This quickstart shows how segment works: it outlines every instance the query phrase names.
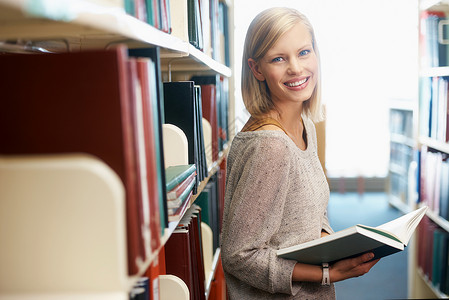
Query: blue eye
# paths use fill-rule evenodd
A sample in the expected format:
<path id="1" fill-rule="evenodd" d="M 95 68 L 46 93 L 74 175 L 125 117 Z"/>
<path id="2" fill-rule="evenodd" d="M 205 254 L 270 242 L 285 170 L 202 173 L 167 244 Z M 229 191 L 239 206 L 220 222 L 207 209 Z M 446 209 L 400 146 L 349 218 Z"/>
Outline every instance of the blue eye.
<path id="1" fill-rule="evenodd" d="M 300 50 L 299 56 L 304 56 L 310 53 L 312 51 L 308 50 L 302 50 L 301 52 Z"/>
<path id="2" fill-rule="evenodd" d="M 283 61 L 283 58 L 281 57 L 277 57 L 273 59 L 272 62 L 279 62 Z"/>

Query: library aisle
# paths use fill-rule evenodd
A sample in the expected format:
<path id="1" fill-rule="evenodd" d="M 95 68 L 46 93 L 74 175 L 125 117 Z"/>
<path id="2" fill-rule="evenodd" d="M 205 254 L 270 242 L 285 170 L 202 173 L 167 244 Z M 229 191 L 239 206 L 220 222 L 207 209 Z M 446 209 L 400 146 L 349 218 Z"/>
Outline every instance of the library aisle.
<path id="1" fill-rule="evenodd" d="M 336 283 L 336 290 L 337 300 L 357 300 L 362 299 L 366 300 L 395 299 L 407 299 L 407 247 L 406 250 L 382 259 L 373 268 L 369 273 L 363 276 Z M 342 193 L 332 192 L 330 198 L 328 210 L 329 220 L 335 232 L 357 224 L 361 224 L 373 226 L 377 226 L 396 218 L 402 214 L 399 211 L 388 204 L 388 195 L 383 192 L 374 192 L 361 194 L 355 193 Z"/>

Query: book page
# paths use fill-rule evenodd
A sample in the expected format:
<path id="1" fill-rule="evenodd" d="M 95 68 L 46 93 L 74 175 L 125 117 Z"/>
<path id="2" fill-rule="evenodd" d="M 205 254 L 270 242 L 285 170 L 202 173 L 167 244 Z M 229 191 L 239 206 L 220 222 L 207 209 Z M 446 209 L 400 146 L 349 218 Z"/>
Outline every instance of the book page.
<path id="1" fill-rule="evenodd" d="M 385 230 L 374 227 L 358 224 L 357 226 L 371 231 L 396 241 L 402 243 L 402 240 L 397 236 L 390 231 Z"/>
<path id="2" fill-rule="evenodd" d="M 427 210 L 427 205 L 421 208 L 400 217 L 392 221 L 386 223 L 375 228 L 393 233 L 395 235 L 402 241 L 404 245 L 407 245 L 413 233 Z"/>

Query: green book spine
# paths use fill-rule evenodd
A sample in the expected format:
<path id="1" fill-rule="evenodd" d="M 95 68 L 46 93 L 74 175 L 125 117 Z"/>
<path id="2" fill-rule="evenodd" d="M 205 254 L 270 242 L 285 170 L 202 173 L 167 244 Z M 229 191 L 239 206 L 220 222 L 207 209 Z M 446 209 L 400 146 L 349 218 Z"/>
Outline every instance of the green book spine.
<path id="1" fill-rule="evenodd" d="M 209 214 L 209 193 L 205 191 L 204 191 L 200 193 L 195 202 L 197 205 L 201 207 L 201 216 L 202 222 L 206 223 L 208 225 L 212 228 L 212 226 Z"/>
<path id="2" fill-rule="evenodd" d="M 134 0 L 125 0 L 124 3 L 126 13 L 130 15 L 135 16 L 135 5 Z"/>
<path id="3" fill-rule="evenodd" d="M 152 26 L 155 26 L 154 13 L 153 4 L 153 0 L 146 0 L 145 3 L 146 1 L 147 19 L 147 23 Z"/>
<path id="4" fill-rule="evenodd" d="M 166 178 L 166 190 L 169 191 L 176 187 L 176 186 L 182 182 L 190 175 L 194 172 L 196 171 L 196 167 L 193 163 L 188 165 L 171 166 L 167 168 L 166 168 L 165 172 Z"/>

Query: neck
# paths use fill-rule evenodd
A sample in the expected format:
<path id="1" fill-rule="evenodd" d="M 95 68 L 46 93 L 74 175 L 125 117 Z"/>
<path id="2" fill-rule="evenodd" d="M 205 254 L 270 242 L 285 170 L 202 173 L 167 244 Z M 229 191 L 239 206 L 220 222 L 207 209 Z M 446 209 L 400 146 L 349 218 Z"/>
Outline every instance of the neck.
<path id="1" fill-rule="evenodd" d="M 289 136 L 298 147 L 304 151 L 307 147 L 307 141 L 304 135 L 304 126 L 302 122 L 301 123 L 302 117 L 301 118 L 302 110 L 302 106 L 298 109 L 292 109 L 291 107 L 287 110 L 283 110 L 279 109 L 271 111 L 269 114 L 270 117 L 275 119 L 279 121 L 287 132 Z"/>
<path id="2" fill-rule="evenodd" d="M 293 135 L 298 137 L 302 136 L 303 128 L 301 120 L 302 112 L 302 106 L 295 109 L 293 109 L 290 107 L 287 109 L 282 109 L 282 107 L 277 107 L 277 109 L 270 112 L 269 116 L 279 121 L 289 133 Z"/>

